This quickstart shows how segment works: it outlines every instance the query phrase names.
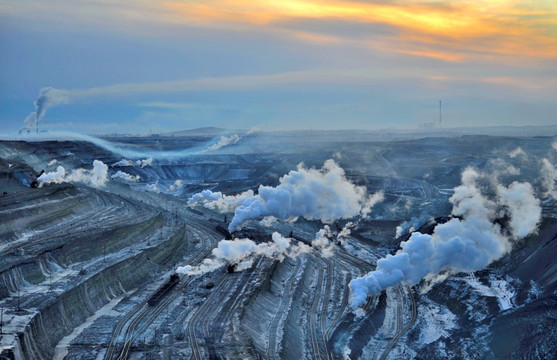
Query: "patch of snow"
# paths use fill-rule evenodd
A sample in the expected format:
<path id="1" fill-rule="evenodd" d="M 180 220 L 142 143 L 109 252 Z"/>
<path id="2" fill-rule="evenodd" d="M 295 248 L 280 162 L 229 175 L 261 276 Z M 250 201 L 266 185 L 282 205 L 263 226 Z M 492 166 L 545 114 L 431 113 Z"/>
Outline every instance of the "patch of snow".
<path id="1" fill-rule="evenodd" d="M 424 344 L 430 344 L 440 339 L 449 337 L 450 331 L 457 328 L 457 316 L 452 313 L 448 308 L 435 303 L 429 299 L 425 298 L 420 302 L 418 312 L 420 315 L 419 325 L 421 329 L 419 339 L 419 343 Z"/>
<path id="2" fill-rule="evenodd" d="M 516 292 L 512 285 L 507 281 L 502 279 L 498 279 L 493 275 L 489 275 L 490 287 L 483 284 L 477 279 L 473 273 L 470 273 L 468 277 L 464 278 L 464 281 L 480 294 L 487 297 L 494 297 L 497 299 L 501 312 L 510 309 L 514 306 L 514 299 L 516 295 Z"/>
<path id="3" fill-rule="evenodd" d="M 116 316 L 120 314 L 112 309 L 128 294 L 124 293 L 124 294 L 120 296 L 113 299 L 107 304 L 98 310 L 91 316 L 86 319 L 84 323 L 75 328 L 71 334 L 64 337 L 60 341 L 55 347 L 54 352 L 53 360 L 63 360 L 68 352 L 68 348 L 71 342 L 76 338 L 97 319 L 103 315 L 108 316 Z"/>

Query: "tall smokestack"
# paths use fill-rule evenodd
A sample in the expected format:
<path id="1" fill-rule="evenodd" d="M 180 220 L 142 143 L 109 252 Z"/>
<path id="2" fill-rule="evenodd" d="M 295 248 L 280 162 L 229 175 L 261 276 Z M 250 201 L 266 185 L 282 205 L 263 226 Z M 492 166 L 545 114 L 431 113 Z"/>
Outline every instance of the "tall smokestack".
<path id="1" fill-rule="evenodd" d="M 442 101 L 439 101 L 439 126 L 441 129 L 442 125 Z"/>

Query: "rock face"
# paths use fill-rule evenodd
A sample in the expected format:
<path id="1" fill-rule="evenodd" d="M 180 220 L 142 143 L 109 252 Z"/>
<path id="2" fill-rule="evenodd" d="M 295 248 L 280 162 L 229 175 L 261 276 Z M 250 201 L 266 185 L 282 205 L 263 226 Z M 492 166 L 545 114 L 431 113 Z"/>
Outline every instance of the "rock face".
<path id="1" fill-rule="evenodd" d="M 459 184 L 460 171 L 467 166 L 489 167 L 518 145 L 533 158 L 542 157 L 551 146 L 551 139 L 482 138 L 480 144 L 473 137 L 382 142 L 329 138 L 294 143 L 287 137 L 254 139 L 252 147 L 240 155 L 222 153 L 191 156 L 180 160 L 161 159 L 112 167 L 123 158 L 84 142 L 0 142 L 0 304 L 2 311 L 1 359 L 113 359 L 117 358 L 280 359 L 356 358 L 397 359 L 474 358 L 495 359 L 550 358 L 556 352 L 557 336 L 554 325 L 557 318 L 556 213 L 553 199 L 543 201 L 543 220 L 538 233 L 516 244 L 513 251 L 481 272 L 453 274 L 439 283 L 425 281 L 413 287 L 400 284 L 367 299 L 367 303 L 356 311 L 350 308 L 350 281 L 373 270 L 378 259 L 397 251 L 412 227 L 426 234 L 448 219 L 452 189 Z M 178 266 L 198 265 L 211 255 L 234 213 L 222 214 L 201 205 L 187 206 L 188 196 L 205 188 L 233 195 L 262 185 L 277 186 L 279 177 L 296 168 L 299 162 L 318 168 L 341 149 L 339 163 L 353 183 L 366 186 L 369 194 L 383 189 L 385 200 L 372 209 L 372 219 L 356 219 L 350 235 L 335 239 L 349 220 L 330 224 L 335 248 L 330 258 L 312 248 L 299 256 L 274 259 L 255 257 L 249 267 L 225 266 L 201 275 L 183 275 L 171 286 L 163 287 Z M 251 239 L 257 244 L 270 241 L 274 230 L 286 236 L 292 232 L 293 244 L 310 244 L 324 224 L 300 218 L 292 222 L 250 222 L 232 235 Z M 78 169 L 90 170 L 95 159 L 108 165 L 108 178 L 119 170 L 140 179 L 128 182 L 121 176 L 96 187 L 92 183 L 70 180 L 31 188 L 30 184 L 43 168 L 48 174 L 61 165 L 69 172 Z M 199 138 L 156 138 L 156 145 L 143 138 L 133 146 L 171 150 L 187 144 L 200 144 Z M 529 163 L 511 160 L 533 184 L 536 169 Z"/>

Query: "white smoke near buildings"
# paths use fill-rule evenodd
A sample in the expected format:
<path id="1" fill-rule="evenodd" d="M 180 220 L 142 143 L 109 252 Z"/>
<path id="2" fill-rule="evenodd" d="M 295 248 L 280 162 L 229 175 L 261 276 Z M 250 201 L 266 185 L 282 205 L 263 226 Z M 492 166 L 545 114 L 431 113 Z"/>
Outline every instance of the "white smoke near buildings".
<path id="1" fill-rule="evenodd" d="M 119 179 L 123 180 L 127 182 L 136 182 L 140 180 L 140 176 L 136 175 L 135 176 L 119 170 L 114 174 L 110 177 L 113 179 Z"/>
<path id="2" fill-rule="evenodd" d="M 253 190 L 248 190 L 242 193 L 235 195 L 225 195 L 220 192 L 213 192 L 210 190 L 203 190 L 202 192 L 194 194 L 188 200 L 188 205 L 192 206 L 197 204 L 201 204 L 205 207 L 209 209 L 223 213 L 234 212 L 236 208 L 240 206 L 246 200 L 254 196 Z"/>
<path id="3" fill-rule="evenodd" d="M 43 118 L 49 108 L 60 105 L 70 103 L 70 93 L 66 90 L 49 87 L 45 88 L 40 89 L 38 98 L 34 102 L 35 111 L 30 113 L 24 120 L 24 124 L 19 133 L 26 130 L 29 131 L 38 129 L 38 124 Z"/>
<path id="4" fill-rule="evenodd" d="M 221 240 L 218 244 L 216 248 L 212 250 L 212 258 L 206 258 L 199 266 L 189 266 L 177 267 L 176 272 L 191 275 L 203 274 L 231 264 L 235 266 L 235 271 L 241 271 L 251 267 L 255 259 L 260 256 L 264 256 L 271 259 L 282 261 L 287 257 L 295 259 L 302 254 L 310 253 L 313 251 L 324 257 L 329 257 L 333 255 L 335 244 L 326 236 L 330 236 L 330 229 L 327 227 L 318 232 L 311 246 L 301 242 L 297 242 L 276 232 L 272 233 L 272 241 L 260 243 L 259 244 L 250 239 Z"/>
<path id="5" fill-rule="evenodd" d="M 51 183 L 74 182 L 78 182 L 83 183 L 92 187 L 99 188 L 104 187 L 108 179 L 108 166 L 101 161 L 97 160 L 93 160 L 93 169 L 89 170 L 85 169 L 74 169 L 69 175 L 62 166 L 58 166 L 55 172 L 44 173 L 37 180 L 41 186 L 45 184 Z"/>
<path id="6" fill-rule="evenodd" d="M 235 210 L 234 216 L 229 226 L 229 232 L 233 231 L 247 221 L 270 216 L 286 221 L 299 217 L 303 217 L 309 220 L 320 220 L 324 223 L 331 223 L 339 219 L 347 219 L 359 215 L 366 217 L 374 205 L 384 198 L 381 192 L 369 195 L 365 187 L 353 184 L 346 178 L 344 170 L 333 160 L 327 160 L 321 169 L 306 169 L 303 164 L 299 164 L 297 170 L 292 171 L 280 178 L 278 187 L 260 186 L 257 194 L 247 197 Z M 243 195 L 248 195 L 246 191 Z"/>
<path id="7" fill-rule="evenodd" d="M 433 279 L 440 274 L 450 274 L 460 272 L 472 272 L 483 268 L 500 258 L 511 250 L 513 242 L 537 231 L 537 227 L 541 219 L 541 211 L 539 200 L 535 198 L 532 186 L 527 183 L 514 182 L 507 187 L 498 183 L 495 189 L 491 189 L 490 195 L 485 194 L 485 189 L 480 183 L 481 179 L 491 181 L 491 175 L 482 174 L 468 167 L 462 174 L 462 185 L 456 187 L 450 201 L 453 205 L 452 213 L 455 217 L 443 224 L 436 225 L 432 235 L 414 232 L 409 240 L 401 243 L 401 249 L 394 255 L 388 255 L 377 262 L 377 268 L 363 277 L 352 280 L 350 284 L 352 295 L 352 306 L 357 307 L 364 304 L 367 296 L 377 294 L 387 288 L 401 282 L 411 285 L 419 283 L 423 279 Z M 509 218 L 509 229 L 502 228 L 495 220 Z"/>
<path id="8" fill-rule="evenodd" d="M 511 158 L 515 158 L 519 156 L 526 156 L 526 154 L 521 147 L 517 147 L 517 148 L 509 153 L 509 157 Z"/>
<path id="9" fill-rule="evenodd" d="M 220 140 L 216 143 L 213 144 L 209 146 L 205 149 L 200 152 L 205 152 L 214 151 L 226 146 L 238 143 L 240 141 L 241 137 L 236 134 L 227 137 L 225 136 L 221 136 Z"/>
<path id="10" fill-rule="evenodd" d="M 142 159 L 134 161 L 126 159 L 122 159 L 111 166 L 115 167 L 125 167 L 138 166 L 142 168 L 143 168 L 147 166 L 152 166 L 153 162 L 153 158 L 151 157 L 152 158 Z"/>

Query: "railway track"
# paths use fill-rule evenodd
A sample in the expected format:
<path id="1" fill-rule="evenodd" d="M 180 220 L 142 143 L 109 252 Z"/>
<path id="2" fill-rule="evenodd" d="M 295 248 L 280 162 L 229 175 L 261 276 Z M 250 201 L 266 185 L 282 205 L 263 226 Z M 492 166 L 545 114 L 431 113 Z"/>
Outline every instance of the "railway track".
<path id="1" fill-rule="evenodd" d="M 104 359 L 109 360 L 113 358 L 116 353 L 117 339 L 122 336 L 122 332 L 125 330 L 123 337 L 124 340 L 122 348 L 117 359 L 126 359 L 130 348 L 137 335 L 142 332 L 175 297 L 182 290 L 192 281 L 190 280 L 180 284 L 171 290 L 170 294 L 165 297 L 161 303 L 153 307 L 147 305 L 149 297 L 146 298 L 132 309 L 126 316 L 119 321 L 114 330 L 106 353 Z M 190 265 L 197 263 L 206 257 L 212 251 L 212 247 L 206 237 L 201 236 L 199 237 L 205 241 L 200 247 L 190 258 L 186 263 Z M 194 228 L 190 228 L 199 235 L 200 230 Z M 146 319 L 139 328 L 139 321 Z M 132 333 L 137 326 L 138 330 L 133 334 Z M 182 276 L 180 282 L 186 277 Z"/>
<path id="2" fill-rule="evenodd" d="M 277 312 L 271 322 L 269 333 L 269 342 L 267 348 L 267 359 L 275 359 L 277 351 L 277 338 L 278 328 L 282 319 L 284 312 L 285 314 L 286 307 L 289 302 L 282 296 L 279 304 Z M 298 258 L 296 261 L 296 265 L 284 286 L 284 295 L 288 292 L 291 293 L 295 290 L 296 284 L 294 282 L 295 279 L 302 267 L 302 261 Z"/>
<path id="3" fill-rule="evenodd" d="M 401 314 L 396 314 L 401 316 L 397 321 L 397 328 L 399 323 L 401 327 L 396 334 L 387 345 L 379 359 L 380 360 L 385 360 L 392 349 L 396 344 L 401 337 L 411 328 L 415 321 L 417 316 L 417 309 L 414 297 L 412 290 L 410 286 L 406 285 L 409 296 L 411 309 L 411 316 L 410 320 L 407 325 L 402 328 Z M 398 291 L 403 292 L 397 286 Z"/>
<path id="4" fill-rule="evenodd" d="M 225 276 L 213 290 L 210 296 L 206 299 L 202 305 L 194 314 L 190 320 L 188 327 L 188 335 L 190 340 L 190 344 L 192 349 L 192 359 L 203 359 L 200 349 L 198 340 L 196 332 L 196 324 L 199 318 L 204 314 L 215 298 L 228 279 L 229 278 Z"/>

